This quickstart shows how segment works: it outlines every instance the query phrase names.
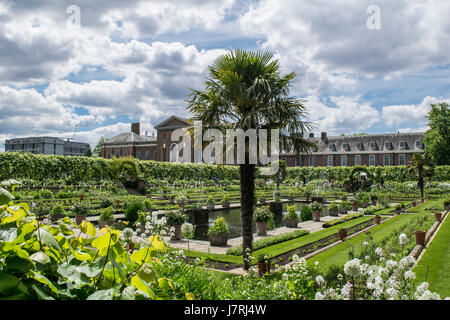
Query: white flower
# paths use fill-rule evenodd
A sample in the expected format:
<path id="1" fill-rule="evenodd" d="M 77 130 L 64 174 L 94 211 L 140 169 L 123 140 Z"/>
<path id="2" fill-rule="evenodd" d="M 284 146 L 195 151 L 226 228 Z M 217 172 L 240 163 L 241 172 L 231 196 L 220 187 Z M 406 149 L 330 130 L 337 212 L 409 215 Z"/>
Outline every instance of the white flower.
<path id="1" fill-rule="evenodd" d="M 137 229 L 138 228 L 142 225 L 140 222 L 137 222 L 136 225 Z"/>
<path id="2" fill-rule="evenodd" d="M 376 255 L 377 255 L 381 257 L 383 257 L 385 255 L 383 250 L 379 247 L 375 250 Z"/>
<path id="3" fill-rule="evenodd" d="M 370 260 L 370 256 L 368 254 L 366 257 L 365 255 L 365 260 Z"/>
<path id="4" fill-rule="evenodd" d="M 388 294 L 390 298 L 388 299 L 393 300 L 397 300 L 398 298 L 398 291 L 396 289 L 392 288 L 388 288 L 387 290 L 386 288 L 386 293 Z"/>
<path id="5" fill-rule="evenodd" d="M 361 260 L 357 259 L 355 259 L 348 261 L 344 266 L 344 272 L 348 275 L 354 277 L 358 276 L 360 274 L 361 270 Z"/>
<path id="6" fill-rule="evenodd" d="M 320 276 L 316 276 L 315 281 L 319 286 L 325 285 L 325 281 L 323 277 L 324 276 L 318 275 Z"/>
<path id="7" fill-rule="evenodd" d="M 319 265 L 319 261 L 315 261 L 315 266 L 318 266 Z"/>
<path id="8" fill-rule="evenodd" d="M 390 270 L 391 270 L 397 267 L 398 263 L 396 261 L 392 260 L 388 260 L 386 263 L 386 267 Z"/>
<path id="9" fill-rule="evenodd" d="M 350 298 L 350 294 L 352 290 L 352 284 L 348 282 L 349 283 L 346 283 L 343 287 L 342 286 L 341 293 L 344 297 L 344 298 L 348 300 Z"/>
<path id="10" fill-rule="evenodd" d="M 364 245 L 362 246 L 367 246 L 370 244 L 366 241 L 365 240 L 362 244 Z"/>
<path id="11" fill-rule="evenodd" d="M 406 279 L 415 279 L 416 277 L 415 273 L 412 271 L 408 271 L 404 273 L 405 280 Z"/>
<path id="12" fill-rule="evenodd" d="M 325 300 L 326 296 L 323 294 L 319 292 L 316 292 L 315 299 L 316 300 Z"/>
<path id="13" fill-rule="evenodd" d="M 149 215 L 146 216 L 146 221 L 151 221 L 152 217 Z"/>
<path id="14" fill-rule="evenodd" d="M 132 229 L 130 228 L 125 228 L 122 232 L 123 237 L 128 240 L 132 238 L 134 233 Z"/>
<path id="15" fill-rule="evenodd" d="M 400 233 L 399 240 L 400 245 L 405 245 L 407 243 L 408 239 L 407 235 L 403 233 L 401 235 Z"/>

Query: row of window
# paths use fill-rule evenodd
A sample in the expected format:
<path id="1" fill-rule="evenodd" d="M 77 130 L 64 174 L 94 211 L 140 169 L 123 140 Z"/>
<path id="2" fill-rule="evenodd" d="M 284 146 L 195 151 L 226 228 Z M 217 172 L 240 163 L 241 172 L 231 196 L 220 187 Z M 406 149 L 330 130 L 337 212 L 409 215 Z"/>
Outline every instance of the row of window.
<path id="1" fill-rule="evenodd" d="M 382 166 L 391 166 L 391 156 L 387 154 L 383 155 Z M 398 154 L 398 165 L 406 165 L 406 154 Z M 348 155 L 341 155 L 340 160 L 340 166 L 347 166 Z M 380 165 L 376 163 L 376 159 L 375 155 L 369 155 L 369 161 L 368 165 L 373 166 Z M 327 158 L 327 166 L 331 167 L 334 166 L 334 156 L 330 155 Z M 354 155 L 354 165 L 361 165 L 361 155 Z M 314 168 L 314 156 L 309 156 L 309 166 Z M 296 166 L 301 166 L 300 157 L 296 157 Z"/>
<path id="2" fill-rule="evenodd" d="M 403 140 L 399 142 L 399 146 L 400 150 L 407 150 L 410 148 L 405 140 Z M 384 144 L 384 149 L 388 150 L 392 150 L 394 149 L 393 145 L 391 141 L 385 141 Z M 368 147 L 372 150 L 378 150 L 378 146 L 376 142 L 375 141 L 371 141 Z M 421 140 L 417 140 L 416 139 L 415 144 L 416 149 L 423 149 L 423 144 Z M 350 144 L 346 142 L 342 144 L 343 150 L 348 151 L 352 150 L 351 149 Z M 363 151 L 364 149 L 364 145 L 361 141 L 356 144 L 356 149 Z M 330 143 L 328 147 L 330 151 L 337 151 L 336 144 L 334 143 Z"/>

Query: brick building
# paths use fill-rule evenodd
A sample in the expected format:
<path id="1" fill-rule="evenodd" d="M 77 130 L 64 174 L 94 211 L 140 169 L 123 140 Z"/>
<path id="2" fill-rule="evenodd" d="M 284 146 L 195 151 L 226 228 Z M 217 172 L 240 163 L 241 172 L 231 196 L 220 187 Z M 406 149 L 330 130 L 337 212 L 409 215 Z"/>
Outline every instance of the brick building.
<path id="1" fill-rule="evenodd" d="M 295 155 L 290 152 L 280 152 L 280 159 L 285 160 L 287 166 L 309 166 L 313 167 L 324 166 L 352 166 L 356 165 L 377 166 L 386 166 L 407 165 L 414 153 L 422 153 L 424 149 L 423 141 L 425 133 L 374 134 L 351 136 L 327 136 L 326 132 L 322 132 L 320 137 L 315 137 L 311 133 L 308 139 L 318 147 L 317 151 L 307 154 Z M 182 152 L 177 152 L 177 142 L 171 140 L 171 135 L 174 130 L 181 128 L 186 128 L 190 126 L 187 119 L 175 116 L 171 116 L 154 127 L 157 131 L 157 136 L 140 135 L 140 123 L 132 123 L 131 132 L 119 134 L 103 145 L 102 156 L 106 158 L 126 156 L 131 156 L 142 160 L 169 161 L 177 162 L 182 156 Z"/>
<path id="2" fill-rule="evenodd" d="M 308 166 L 312 167 L 325 166 L 352 166 L 356 165 L 377 166 L 386 166 L 407 165 L 414 153 L 424 153 L 424 147 L 423 141 L 424 137 L 423 133 L 372 134 L 351 136 L 338 136 L 328 137 L 326 132 L 322 132 L 320 137 L 315 138 L 312 133 L 308 139 L 314 143 L 319 149 L 309 154 L 294 155 L 293 153 L 285 152 L 280 153 L 280 159 L 286 160 L 286 166 Z"/>

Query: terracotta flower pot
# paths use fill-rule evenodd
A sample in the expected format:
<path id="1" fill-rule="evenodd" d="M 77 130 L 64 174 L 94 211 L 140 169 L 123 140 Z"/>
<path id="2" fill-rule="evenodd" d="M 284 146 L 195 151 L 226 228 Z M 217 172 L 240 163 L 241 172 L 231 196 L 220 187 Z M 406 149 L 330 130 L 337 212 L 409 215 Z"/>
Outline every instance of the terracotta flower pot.
<path id="1" fill-rule="evenodd" d="M 173 235 L 172 237 L 171 235 L 171 240 L 173 241 L 177 240 L 181 240 L 181 225 L 176 225 L 172 226 L 169 226 L 169 231 L 172 227 L 176 230 L 175 231 Z"/>
<path id="2" fill-rule="evenodd" d="M 100 230 L 101 229 L 107 226 L 111 226 L 114 222 L 115 221 L 102 221 L 100 219 L 98 222 Z"/>
<path id="3" fill-rule="evenodd" d="M 348 212 L 346 208 L 340 208 L 339 211 L 340 214 L 347 214 L 347 212 Z"/>
<path id="4" fill-rule="evenodd" d="M 258 270 L 258 276 L 261 277 L 265 275 L 266 273 L 270 273 L 270 262 L 257 262 Z"/>
<path id="5" fill-rule="evenodd" d="M 435 218 L 435 222 L 436 221 L 440 222 L 442 218 L 442 213 L 440 212 L 435 212 L 434 214 Z"/>
<path id="6" fill-rule="evenodd" d="M 416 206 L 416 202 L 414 200 L 412 203 L 412 207 L 415 207 Z"/>
<path id="7" fill-rule="evenodd" d="M 352 203 L 352 209 L 353 211 L 357 211 L 358 209 L 358 204 L 356 203 Z"/>
<path id="8" fill-rule="evenodd" d="M 367 202 L 362 202 L 361 205 L 362 208 L 367 208 L 369 205 L 369 203 Z"/>
<path id="9" fill-rule="evenodd" d="M 376 201 L 377 200 L 373 199 L 372 198 L 371 203 L 373 206 L 376 206 Z"/>
<path id="10" fill-rule="evenodd" d="M 298 220 L 296 219 L 287 218 L 286 217 L 285 222 L 286 227 L 292 228 L 296 228 L 298 224 Z"/>
<path id="11" fill-rule="evenodd" d="M 341 240 L 343 241 L 347 236 L 347 230 L 339 230 L 338 233 L 338 235 L 340 239 Z"/>
<path id="12" fill-rule="evenodd" d="M 80 200 L 84 200 L 84 195 L 82 193 L 80 196 Z"/>
<path id="13" fill-rule="evenodd" d="M 381 216 L 375 216 L 374 218 L 374 222 L 377 226 L 378 225 L 381 223 Z"/>
<path id="14" fill-rule="evenodd" d="M 425 241 L 426 232 L 424 231 L 416 231 L 414 232 L 416 243 L 416 244 L 420 245 L 424 245 Z"/>
<path id="15" fill-rule="evenodd" d="M 209 236 L 210 245 L 213 246 L 226 246 L 229 234 L 227 233 L 224 233 L 220 234 L 213 234 Z"/>
<path id="16" fill-rule="evenodd" d="M 312 213 L 313 221 L 318 222 L 320 221 L 321 211 L 313 211 Z"/>
<path id="17" fill-rule="evenodd" d="M 85 221 L 87 217 L 87 215 L 85 215 L 75 214 L 75 221 L 77 225 L 80 225 L 84 219 Z"/>
<path id="18" fill-rule="evenodd" d="M 256 222 L 256 226 L 257 230 L 259 236 L 263 236 L 267 234 L 267 222 L 263 221 L 265 222 Z"/>

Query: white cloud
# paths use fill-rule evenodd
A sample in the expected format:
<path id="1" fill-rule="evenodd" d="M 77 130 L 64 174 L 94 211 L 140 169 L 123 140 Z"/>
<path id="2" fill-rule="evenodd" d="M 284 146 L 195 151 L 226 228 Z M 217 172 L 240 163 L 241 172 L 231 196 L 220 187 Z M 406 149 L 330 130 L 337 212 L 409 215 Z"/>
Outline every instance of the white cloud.
<path id="1" fill-rule="evenodd" d="M 413 123 L 419 126 L 424 126 L 427 122 L 427 116 L 430 110 L 430 104 L 435 104 L 441 102 L 445 102 L 450 103 L 450 99 L 446 99 L 431 97 L 426 97 L 420 104 L 414 105 L 394 105 L 386 106 L 382 107 L 382 117 L 385 122 L 387 126 L 391 126 L 399 125 L 407 123 Z"/>

